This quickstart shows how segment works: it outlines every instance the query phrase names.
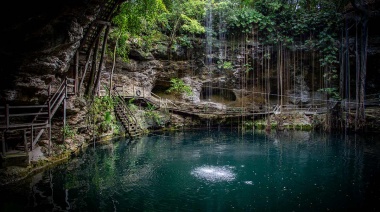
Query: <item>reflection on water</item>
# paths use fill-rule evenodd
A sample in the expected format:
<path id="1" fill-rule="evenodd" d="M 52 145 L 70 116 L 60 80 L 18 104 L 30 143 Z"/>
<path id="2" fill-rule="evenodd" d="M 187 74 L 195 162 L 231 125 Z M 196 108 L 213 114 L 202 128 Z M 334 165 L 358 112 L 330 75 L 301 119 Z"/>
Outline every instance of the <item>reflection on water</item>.
<path id="1" fill-rule="evenodd" d="M 379 210 L 380 192 L 380 143 L 374 135 L 360 136 L 330 135 L 306 132 L 295 132 L 267 133 L 253 132 L 242 134 L 230 130 L 221 132 L 205 131 L 165 133 L 144 137 L 132 143 L 123 140 L 115 141 L 108 145 L 89 148 L 78 157 L 42 173 L 37 174 L 19 184 L 1 188 L 0 211 L 174 211 L 252 211 L 259 210 L 290 211 L 367 209 L 372 211 Z"/>

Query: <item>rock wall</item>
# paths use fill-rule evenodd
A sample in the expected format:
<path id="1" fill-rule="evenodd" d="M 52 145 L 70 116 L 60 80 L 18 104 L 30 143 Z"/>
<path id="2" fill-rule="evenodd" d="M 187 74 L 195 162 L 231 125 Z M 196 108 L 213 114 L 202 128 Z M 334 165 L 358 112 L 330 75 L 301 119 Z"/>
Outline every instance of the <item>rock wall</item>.
<path id="1" fill-rule="evenodd" d="M 96 17 L 104 0 L 58 0 L 54 1 L 42 0 L 34 1 L 8 2 L 9 6 L 2 8 L 1 16 L 4 21 L 0 32 L 3 41 L 0 47 L 0 58 L 2 58 L 0 84 L 0 96 L 8 101 L 27 101 L 36 102 L 38 98 L 43 99 L 46 95 L 47 85 L 51 82 L 62 77 L 69 69 L 73 57 L 80 44 L 84 30 Z M 7 16 L 11 14 L 11 18 Z"/>

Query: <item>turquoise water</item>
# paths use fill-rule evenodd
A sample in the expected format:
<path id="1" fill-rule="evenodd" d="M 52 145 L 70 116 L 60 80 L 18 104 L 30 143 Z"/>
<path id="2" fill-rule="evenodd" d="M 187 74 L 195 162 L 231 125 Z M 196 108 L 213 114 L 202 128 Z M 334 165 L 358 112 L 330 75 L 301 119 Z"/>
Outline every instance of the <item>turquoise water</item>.
<path id="1" fill-rule="evenodd" d="M 10 188 L 2 188 L 0 211 L 265 211 L 345 211 L 349 209 L 375 211 L 380 209 L 380 144 L 377 140 L 377 136 L 336 136 L 307 132 L 295 132 L 269 133 L 251 132 L 243 134 L 230 131 L 206 131 L 180 132 L 151 135 L 131 142 L 127 140 L 116 140 L 108 145 L 90 147 L 77 157 L 72 158 L 68 162 L 36 175 Z"/>

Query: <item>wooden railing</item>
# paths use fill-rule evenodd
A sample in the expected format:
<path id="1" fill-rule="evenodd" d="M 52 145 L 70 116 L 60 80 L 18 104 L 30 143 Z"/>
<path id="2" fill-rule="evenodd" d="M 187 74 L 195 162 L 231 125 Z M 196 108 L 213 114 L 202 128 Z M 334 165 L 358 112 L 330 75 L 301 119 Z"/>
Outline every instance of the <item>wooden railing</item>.
<path id="1" fill-rule="evenodd" d="M 227 115 L 229 113 L 234 114 L 238 113 L 236 114 L 246 113 L 246 109 L 247 111 L 246 107 L 227 107 L 226 110 Z"/>
<path id="2" fill-rule="evenodd" d="M 152 96 L 149 94 L 152 94 L 143 87 L 136 86 L 132 85 L 132 87 L 123 85 L 116 85 L 114 90 L 118 92 L 120 96 L 128 96 L 139 97 L 144 98 Z M 104 93 L 103 91 L 102 93 Z"/>
<path id="3" fill-rule="evenodd" d="M 321 113 L 325 110 L 322 109 L 326 109 L 326 105 L 322 104 L 314 104 L 307 107 L 299 107 L 296 105 L 275 105 L 273 109 L 273 113 L 275 114 L 286 113 L 299 113 L 312 114 Z"/>
<path id="4" fill-rule="evenodd" d="M 35 126 L 40 125 L 46 123 L 36 123 L 31 120 L 27 121 L 28 117 L 42 115 L 48 115 L 48 113 L 46 112 L 39 112 L 43 109 L 49 107 L 46 105 L 41 105 L 19 106 L 14 106 L 7 104 L 6 103 L 6 107 L 1 106 L 0 109 L 4 111 L 4 114 L 0 115 L 0 117 L 4 120 L 3 123 L 5 124 L 0 125 L 0 129 L 11 129 L 22 128 L 30 126 Z M 17 117 L 17 119 L 14 118 Z"/>
<path id="5" fill-rule="evenodd" d="M 149 91 L 146 88 L 137 86 L 131 86 L 133 87 L 122 85 L 115 85 L 114 90 L 114 92 L 116 92 L 118 96 L 123 97 L 128 97 L 139 98 L 144 99 L 151 103 L 155 104 L 158 108 L 179 108 L 173 101 L 161 97 L 156 94 Z M 109 94 L 109 93 L 108 89 L 103 89 L 99 90 L 99 96 L 105 96 Z"/>
<path id="6" fill-rule="evenodd" d="M 63 82 L 59 87 L 55 93 L 48 102 L 50 114 L 49 112 L 49 118 L 53 117 L 52 116 L 57 110 L 60 104 L 67 95 L 67 93 L 66 95 L 67 89 L 66 82 Z"/>
<path id="7" fill-rule="evenodd" d="M 115 91 L 112 97 L 116 100 L 117 104 L 121 106 L 122 107 L 124 112 L 127 117 L 128 122 L 130 122 L 132 120 L 133 123 L 137 125 L 138 123 L 137 119 L 134 115 L 133 113 L 126 104 L 123 98 L 121 98 L 120 93 L 119 95 L 118 91 Z"/>

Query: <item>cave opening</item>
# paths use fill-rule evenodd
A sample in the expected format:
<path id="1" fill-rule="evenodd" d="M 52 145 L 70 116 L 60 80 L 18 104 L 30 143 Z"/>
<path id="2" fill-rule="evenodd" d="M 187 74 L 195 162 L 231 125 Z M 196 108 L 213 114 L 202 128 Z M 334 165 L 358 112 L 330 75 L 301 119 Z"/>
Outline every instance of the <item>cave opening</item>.
<path id="1" fill-rule="evenodd" d="M 164 98 L 172 100 L 176 100 L 176 99 L 175 95 L 168 93 L 167 91 L 170 87 L 170 82 L 166 81 L 157 81 L 153 88 L 151 92 L 161 97 L 162 98 Z"/>
<path id="2" fill-rule="evenodd" d="M 233 93 L 230 89 L 222 88 L 209 87 L 206 83 L 202 88 L 200 99 L 206 101 L 211 101 L 213 102 L 227 104 L 236 101 L 236 96 L 234 92 Z"/>

